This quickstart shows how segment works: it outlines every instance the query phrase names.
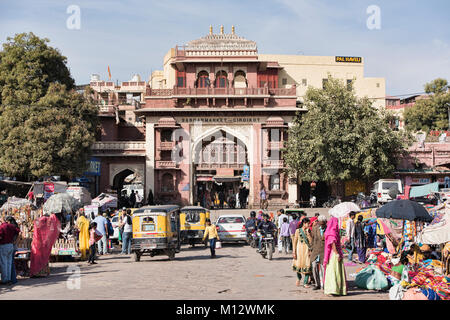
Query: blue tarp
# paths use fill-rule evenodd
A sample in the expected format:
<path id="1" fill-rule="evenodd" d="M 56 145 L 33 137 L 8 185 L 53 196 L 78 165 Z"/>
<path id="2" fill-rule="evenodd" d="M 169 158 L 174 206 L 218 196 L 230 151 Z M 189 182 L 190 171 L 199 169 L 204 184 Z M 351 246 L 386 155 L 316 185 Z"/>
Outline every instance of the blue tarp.
<path id="1" fill-rule="evenodd" d="M 410 198 L 421 197 L 426 196 L 434 192 L 439 192 L 439 182 L 434 182 L 436 183 L 425 184 L 427 185 L 411 187 L 409 196 Z"/>

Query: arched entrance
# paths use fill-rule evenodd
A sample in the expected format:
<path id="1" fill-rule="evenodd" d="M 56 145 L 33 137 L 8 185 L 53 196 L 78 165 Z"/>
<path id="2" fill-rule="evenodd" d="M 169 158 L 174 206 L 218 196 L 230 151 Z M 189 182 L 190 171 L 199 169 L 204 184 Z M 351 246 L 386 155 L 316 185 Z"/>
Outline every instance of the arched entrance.
<path id="1" fill-rule="evenodd" d="M 249 161 L 247 145 L 237 135 L 230 132 L 225 128 L 217 128 L 198 139 L 193 148 L 193 177 L 194 181 L 193 196 L 194 204 L 199 204 L 206 207 L 226 207 L 231 208 L 235 207 L 237 198 L 236 195 L 245 188 L 248 197 L 250 181 L 242 181 L 242 175 L 245 166 L 249 166 Z"/>

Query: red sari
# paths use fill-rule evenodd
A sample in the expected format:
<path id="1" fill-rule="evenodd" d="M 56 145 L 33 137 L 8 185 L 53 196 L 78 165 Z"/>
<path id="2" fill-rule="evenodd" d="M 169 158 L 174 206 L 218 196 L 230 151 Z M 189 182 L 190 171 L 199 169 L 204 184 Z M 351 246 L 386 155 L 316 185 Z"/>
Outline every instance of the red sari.
<path id="1" fill-rule="evenodd" d="M 51 252 L 52 247 L 59 236 L 60 232 L 61 224 L 57 216 L 53 214 L 49 217 L 43 216 L 35 221 L 34 226 L 32 245 L 30 259 L 30 276 L 38 275 L 41 272 L 47 267 Z"/>

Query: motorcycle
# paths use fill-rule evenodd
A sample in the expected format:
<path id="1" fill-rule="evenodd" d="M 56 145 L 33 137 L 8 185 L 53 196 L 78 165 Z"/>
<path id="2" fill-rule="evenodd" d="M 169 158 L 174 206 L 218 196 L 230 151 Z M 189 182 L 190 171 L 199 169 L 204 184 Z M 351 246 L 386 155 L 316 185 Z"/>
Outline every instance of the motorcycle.
<path id="1" fill-rule="evenodd" d="M 256 248 L 257 246 L 258 237 L 254 228 L 250 228 L 252 229 L 247 230 L 247 242 L 252 248 Z"/>
<path id="2" fill-rule="evenodd" d="M 258 237 L 262 237 L 261 240 L 261 250 L 258 252 L 263 256 L 261 257 L 266 258 L 266 255 L 268 260 L 272 260 L 272 258 L 274 251 L 274 241 L 273 243 L 274 238 L 272 234 L 266 234 L 259 232 L 257 232 Z"/>
<path id="3" fill-rule="evenodd" d="M 342 202 L 341 201 L 339 198 L 337 198 L 330 196 L 328 200 L 324 204 L 323 202 L 323 207 L 326 208 L 332 208 Z"/>

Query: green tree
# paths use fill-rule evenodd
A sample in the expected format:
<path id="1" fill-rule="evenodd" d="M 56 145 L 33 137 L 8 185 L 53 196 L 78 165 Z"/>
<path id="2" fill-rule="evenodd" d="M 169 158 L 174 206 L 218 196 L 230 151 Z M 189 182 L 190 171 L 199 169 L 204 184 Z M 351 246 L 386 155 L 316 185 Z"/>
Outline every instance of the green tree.
<path id="1" fill-rule="evenodd" d="M 429 83 L 425 84 L 425 92 L 430 96 L 424 99 L 417 100 L 414 106 L 404 110 L 404 117 L 406 129 L 414 132 L 421 131 L 428 132 L 431 130 L 446 130 L 449 128 L 448 109 L 450 106 L 450 93 L 448 90 L 448 83 L 446 79 L 438 78 Z"/>
<path id="2" fill-rule="evenodd" d="M 98 124 L 98 109 L 94 104 L 88 91 L 83 95 L 74 90 L 74 82 L 66 65 L 66 58 L 61 55 L 58 50 L 47 46 L 48 39 L 41 39 L 31 33 L 15 35 L 14 39 L 9 38 L 0 54 L 0 89 L 1 93 L 0 116 L 0 172 L 23 179 L 48 175 L 57 175 L 72 177 L 84 172 L 90 152 L 90 148 L 95 139 L 95 135 Z"/>
<path id="3" fill-rule="evenodd" d="M 290 175 L 308 181 L 318 180 L 330 182 L 338 180 L 365 179 L 387 176 L 394 171 L 399 157 L 409 142 L 409 138 L 405 133 L 392 130 L 389 124 L 392 115 L 374 108 L 368 98 L 357 98 L 352 88 L 348 89 L 342 81 L 329 77 L 324 89 L 309 88 L 306 93 L 305 102 L 307 113 L 297 115 L 294 121 L 294 125 L 289 129 L 289 137 L 284 156 Z"/>

